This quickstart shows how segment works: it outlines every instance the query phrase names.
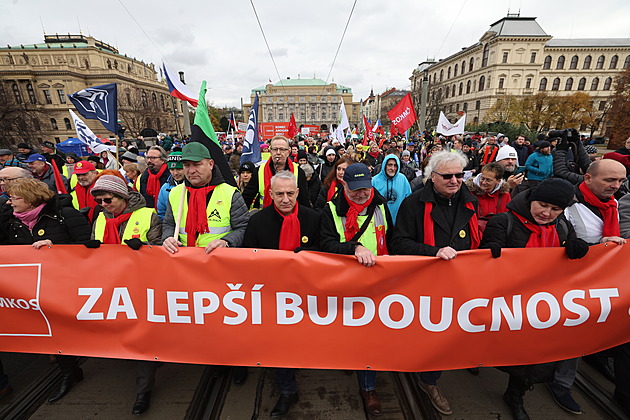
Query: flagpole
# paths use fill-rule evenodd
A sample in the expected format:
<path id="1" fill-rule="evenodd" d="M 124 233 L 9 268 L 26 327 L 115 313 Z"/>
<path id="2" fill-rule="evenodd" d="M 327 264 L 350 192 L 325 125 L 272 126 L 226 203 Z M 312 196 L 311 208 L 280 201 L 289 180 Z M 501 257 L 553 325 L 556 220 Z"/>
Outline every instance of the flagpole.
<path id="1" fill-rule="evenodd" d="M 180 195 L 180 199 L 177 217 L 176 219 L 176 223 L 174 232 L 173 237 L 177 242 L 179 238 L 179 233 L 183 211 L 184 202 L 186 194 L 187 189 L 185 183 L 185 179 L 184 182 L 180 185 L 182 185 L 182 192 Z"/>

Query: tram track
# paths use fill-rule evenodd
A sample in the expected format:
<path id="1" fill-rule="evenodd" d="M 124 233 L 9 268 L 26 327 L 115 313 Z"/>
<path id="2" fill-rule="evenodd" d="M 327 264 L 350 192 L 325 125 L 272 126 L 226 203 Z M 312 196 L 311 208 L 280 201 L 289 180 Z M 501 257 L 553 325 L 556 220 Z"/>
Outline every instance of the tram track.
<path id="1" fill-rule="evenodd" d="M 607 419 L 622 420 L 630 420 L 630 417 L 626 416 L 624 412 L 620 409 L 614 401 L 613 395 L 601 384 L 600 380 L 598 380 L 592 375 L 580 368 L 577 373 L 574 384 L 575 389 L 592 402 L 597 408 Z"/>

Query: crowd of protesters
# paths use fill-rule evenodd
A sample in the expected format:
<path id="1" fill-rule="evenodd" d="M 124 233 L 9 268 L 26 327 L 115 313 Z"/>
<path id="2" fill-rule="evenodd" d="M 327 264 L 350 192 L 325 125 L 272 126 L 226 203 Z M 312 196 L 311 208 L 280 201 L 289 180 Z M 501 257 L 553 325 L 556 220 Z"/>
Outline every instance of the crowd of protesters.
<path id="1" fill-rule="evenodd" d="M 156 145 L 147 147 L 143 139 L 122 142 L 117 158 L 110 152 L 85 158 L 59 152 L 53 142 L 43 142 L 41 154 L 22 142 L 15 151 L 0 148 L 0 245 L 32 245 L 35 249 L 56 244 L 82 244 L 92 249 L 104 244 L 121 244 L 138 251 L 144 244 L 161 245 L 171 254 L 186 246 L 204 247 L 206 254 L 219 247 L 240 247 L 288 250 L 313 250 L 354 256 L 358 264 L 371 268 L 379 255 L 419 255 L 451 260 L 462 250 L 486 248 L 498 259 L 502 248 L 565 247 L 567 259 L 583 258 L 591 245 L 608 242 L 624 244 L 630 236 L 630 194 L 626 194 L 630 169 L 630 137 L 622 148 L 601 157 L 569 130 L 530 140 L 520 134 L 513 142 L 501 134 L 483 133 L 445 137 L 423 133 L 404 138 L 347 139 L 344 143 L 328 136 L 287 138 L 277 135 L 262 145 L 262 162 L 242 161 L 243 143 L 224 141 L 223 154 L 213 155 L 202 142 L 184 142 L 161 134 Z M 516 420 L 528 419 L 523 400 L 524 393 L 534 382 L 546 382 L 556 402 L 566 410 L 579 415 L 581 408 L 571 393 L 579 360 L 573 359 L 546 364 L 546 375 L 534 376 L 535 366 L 503 367 L 510 375 L 504 399 Z M 589 362 L 605 367 L 614 358 L 615 401 L 630 415 L 630 349 L 623 345 L 589 357 Z M 283 417 L 298 400 L 295 369 L 277 368 L 276 381 L 280 395 L 270 417 Z M 148 410 L 159 363 L 139 361 L 133 415 Z M 60 388 L 49 398 L 50 404 L 62 399 L 84 376 L 75 356 L 56 356 L 63 378 Z M 438 412 L 447 415 L 453 412 L 447 398 L 437 384 L 442 372 L 421 372 L 419 385 Z M 370 415 L 382 415 L 374 371 L 359 371 L 360 394 Z M 12 390 L 0 364 L 0 398 Z M 233 381 L 244 384 L 248 369 L 239 367 Z M 224 173 L 215 162 L 227 161 L 230 172 Z"/>

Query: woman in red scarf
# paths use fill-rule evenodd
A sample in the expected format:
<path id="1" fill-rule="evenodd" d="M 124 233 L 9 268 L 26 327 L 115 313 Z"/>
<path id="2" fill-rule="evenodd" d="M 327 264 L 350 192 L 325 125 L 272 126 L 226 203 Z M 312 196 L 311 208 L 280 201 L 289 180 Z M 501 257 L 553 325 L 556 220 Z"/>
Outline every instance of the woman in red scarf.
<path id="1" fill-rule="evenodd" d="M 540 183 L 536 189 L 525 191 L 515 196 L 507 206 L 508 212 L 495 215 L 488 221 L 481 243 L 481 248 L 489 248 L 495 258 L 500 256 L 501 248 L 564 247 L 568 258 L 573 259 L 582 258 L 588 251 L 588 244 L 577 237 L 572 226 L 564 216 L 563 211 L 573 201 L 574 186 L 567 181 L 557 178 L 550 178 Z M 529 419 L 523 405 L 523 396 L 531 384 L 549 381 L 552 392 L 557 384 L 553 381 L 555 368 L 553 364 L 543 365 L 515 366 L 499 368 L 510 374 L 507 390 L 503 396 L 515 419 Z M 579 406 L 574 400 L 575 408 L 573 412 L 580 414 Z M 572 399 L 569 388 L 563 395 Z"/>

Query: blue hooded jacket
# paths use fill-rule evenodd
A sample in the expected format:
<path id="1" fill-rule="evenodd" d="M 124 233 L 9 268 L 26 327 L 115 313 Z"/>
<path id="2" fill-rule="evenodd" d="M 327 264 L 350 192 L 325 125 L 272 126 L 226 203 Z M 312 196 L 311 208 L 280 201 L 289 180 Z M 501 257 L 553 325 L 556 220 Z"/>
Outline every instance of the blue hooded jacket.
<path id="1" fill-rule="evenodd" d="M 411 194 L 411 190 L 409 182 L 405 176 L 400 171 L 401 163 L 398 157 L 393 154 L 388 154 L 383 161 L 381 171 L 373 177 L 372 184 L 382 196 L 386 199 L 394 224 L 396 223 L 397 214 L 402 201 Z M 387 162 L 391 159 L 395 159 L 397 166 L 397 170 L 394 176 L 390 178 L 386 172 L 386 168 Z"/>

